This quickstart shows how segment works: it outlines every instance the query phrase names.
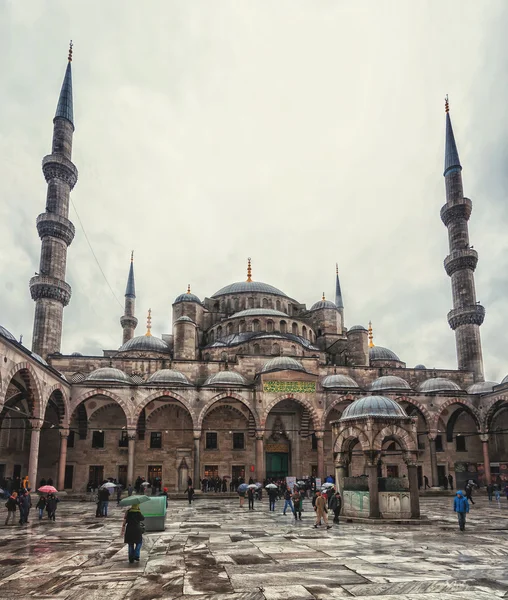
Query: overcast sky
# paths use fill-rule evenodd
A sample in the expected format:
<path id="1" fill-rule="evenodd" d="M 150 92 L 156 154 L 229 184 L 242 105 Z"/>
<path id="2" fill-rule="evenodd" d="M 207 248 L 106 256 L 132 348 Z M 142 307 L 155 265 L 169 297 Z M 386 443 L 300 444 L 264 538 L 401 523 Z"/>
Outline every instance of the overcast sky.
<path id="1" fill-rule="evenodd" d="M 487 379 L 499 381 L 507 374 L 506 327 L 508 280 L 508 145 L 507 1 L 364 2 L 312 0 L 87 1 L 0 1 L 0 322 L 30 347 L 34 308 L 27 281 L 39 268 L 40 243 L 34 221 L 45 208 L 46 186 L 39 163 L 51 149 L 52 122 L 65 69 L 68 39 L 74 40 L 73 82 L 75 127 L 73 160 L 80 173 L 72 198 L 100 262 L 122 306 L 114 299 L 95 262 L 73 209 L 69 215 L 78 232 L 68 254 L 67 279 L 74 291 L 65 313 L 62 351 L 97 354 L 122 344 L 120 321 L 131 248 L 135 250 L 138 332 L 143 335 L 146 310 L 152 307 L 154 335 L 171 332 L 171 303 L 189 284 L 202 299 L 230 282 L 245 280 L 247 256 L 253 257 L 253 278 L 274 285 L 309 307 L 324 292 L 333 300 L 335 265 L 338 261 L 345 304 L 346 326 L 373 322 L 376 344 L 391 348 L 410 366 L 456 368 L 455 339 L 445 317 L 451 305 L 451 286 L 441 262 L 448 253 L 447 233 L 438 213 L 445 200 L 443 172 L 444 138 L 444 94 L 450 95 L 451 114 L 463 170 L 465 195 L 474 201 L 469 236 L 480 258 L 476 274 L 477 296 L 488 312 L 481 330 Z"/>

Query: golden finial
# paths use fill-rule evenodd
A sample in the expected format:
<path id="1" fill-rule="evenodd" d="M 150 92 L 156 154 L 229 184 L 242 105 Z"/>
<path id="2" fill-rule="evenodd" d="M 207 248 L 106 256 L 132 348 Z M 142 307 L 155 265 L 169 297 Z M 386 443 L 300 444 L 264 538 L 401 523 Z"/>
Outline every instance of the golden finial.
<path id="1" fill-rule="evenodd" d="M 372 324 L 370 320 L 369 322 L 368 334 L 369 342 L 369 348 L 375 347 L 374 346 L 373 337 L 373 333 Z"/>
<path id="2" fill-rule="evenodd" d="M 191 294 L 191 286 L 189 283 L 187 289 L 187 294 Z"/>
<path id="3" fill-rule="evenodd" d="M 132 249 L 131 254 L 131 264 L 133 261 L 134 251 Z"/>
<path id="4" fill-rule="evenodd" d="M 70 41 L 69 47 L 68 60 L 70 62 L 72 62 L 73 47 L 73 43 L 71 39 Z"/>
<path id="5" fill-rule="evenodd" d="M 145 336 L 150 337 L 152 336 L 151 331 L 151 318 L 152 320 L 151 313 L 151 309 L 148 310 L 147 321 L 147 331 L 145 335 Z"/>
<path id="6" fill-rule="evenodd" d="M 248 260 L 247 275 L 247 282 L 252 282 L 252 272 L 251 263 L 251 259 L 249 256 Z"/>
<path id="7" fill-rule="evenodd" d="M 449 106 L 448 93 L 445 97 L 445 113 L 449 113 Z"/>
<path id="8" fill-rule="evenodd" d="M 325 296 L 325 292 L 323 292 L 322 297 L 322 301 L 325 301 L 326 300 Z"/>

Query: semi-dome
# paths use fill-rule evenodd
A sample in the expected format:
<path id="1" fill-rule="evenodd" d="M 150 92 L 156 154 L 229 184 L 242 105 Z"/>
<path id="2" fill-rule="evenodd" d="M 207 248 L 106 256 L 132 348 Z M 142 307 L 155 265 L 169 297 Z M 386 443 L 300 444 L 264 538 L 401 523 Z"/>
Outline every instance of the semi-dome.
<path id="1" fill-rule="evenodd" d="M 322 309 L 328 308 L 329 309 L 333 309 L 337 310 L 337 307 L 335 303 L 331 301 L 323 299 L 313 304 L 310 310 L 312 311 Z"/>
<path id="2" fill-rule="evenodd" d="M 73 357 L 82 357 L 83 355 L 79 352 L 74 352 L 70 355 Z"/>
<path id="3" fill-rule="evenodd" d="M 188 292 L 187 293 L 183 293 L 176 297 L 173 304 L 176 304 L 182 302 L 195 302 L 201 304 L 201 300 L 195 294 Z"/>
<path id="4" fill-rule="evenodd" d="M 190 385 L 190 384 L 186 376 L 182 373 L 178 371 L 170 369 L 161 369 L 152 374 L 147 380 L 147 384 L 163 384 L 176 385 L 174 384 L 183 385 Z"/>
<path id="5" fill-rule="evenodd" d="M 117 368 L 109 367 L 104 367 L 95 370 L 88 375 L 85 379 L 85 381 L 90 382 L 104 382 L 126 384 L 132 384 L 130 377 L 125 373 Z"/>
<path id="6" fill-rule="evenodd" d="M 185 315 L 182 315 L 182 316 L 178 318 L 175 322 L 175 323 L 180 322 L 189 322 L 194 323 L 194 321 L 189 317 Z"/>
<path id="7" fill-rule="evenodd" d="M 355 331 L 367 331 L 367 329 L 362 325 L 354 325 L 348 329 L 348 332 Z"/>
<path id="8" fill-rule="evenodd" d="M 483 382 L 478 382 L 473 384 L 467 388 L 467 393 L 472 395 L 477 394 L 484 394 L 492 392 L 494 387 L 500 384 L 490 381 L 485 381 Z"/>
<path id="9" fill-rule="evenodd" d="M 206 386 L 216 387 L 217 386 L 244 386 L 248 384 L 245 378 L 240 374 L 234 371 L 228 371 L 221 371 L 212 375 L 208 377 L 203 385 Z"/>
<path id="10" fill-rule="evenodd" d="M 284 317 L 288 318 L 287 314 L 281 311 L 272 309 L 264 308 L 255 308 L 243 310 L 234 314 L 233 314 L 231 318 L 249 317 L 258 316 L 271 316 Z"/>
<path id="11" fill-rule="evenodd" d="M 370 391 L 395 390 L 411 390 L 411 388 L 407 381 L 400 377 L 391 375 L 382 376 L 373 381 L 370 387 Z"/>
<path id="12" fill-rule="evenodd" d="M 244 281 L 230 284 L 217 291 L 212 297 L 241 293 L 263 293 L 287 297 L 287 295 L 275 287 L 268 284 L 257 281 Z"/>
<path id="13" fill-rule="evenodd" d="M 335 389 L 339 388 L 344 389 L 348 389 L 352 388 L 359 389 L 358 383 L 350 377 L 346 375 L 340 374 L 336 374 L 332 375 L 329 375 L 324 378 L 322 382 L 322 387 L 326 389 Z"/>
<path id="14" fill-rule="evenodd" d="M 440 377 L 434 377 L 436 378 L 431 378 L 424 381 L 419 385 L 418 390 L 420 392 L 426 393 L 430 393 L 446 391 L 462 391 L 458 384 L 446 378 Z"/>
<path id="15" fill-rule="evenodd" d="M 170 350 L 168 344 L 161 339 L 150 335 L 150 336 L 145 335 L 135 337 L 129 340 L 119 348 L 119 352 L 131 351 L 135 350 L 149 352 L 159 352 L 166 353 Z"/>
<path id="16" fill-rule="evenodd" d="M 413 368 L 416 370 L 426 370 L 426 366 L 422 364 L 418 364 Z"/>
<path id="17" fill-rule="evenodd" d="M 357 399 L 353 403 L 346 407 L 339 421 L 354 419 L 374 417 L 383 418 L 408 418 L 403 408 L 394 400 L 384 396 L 373 395 L 375 396 L 368 396 Z"/>
<path id="18" fill-rule="evenodd" d="M 12 341 L 17 341 L 16 339 L 7 329 L 2 326 L 0 326 L 0 335 Z"/>
<path id="19" fill-rule="evenodd" d="M 374 346 L 369 349 L 369 356 L 370 360 L 385 360 L 396 361 L 400 362 L 399 358 L 394 352 L 389 349 L 379 346 Z"/>
<path id="20" fill-rule="evenodd" d="M 302 364 L 298 361 L 293 358 L 284 356 L 278 356 L 270 360 L 265 363 L 261 371 L 263 373 L 273 372 L 275 371 L 292 370 L 297 371 L 306 372 Z"/>

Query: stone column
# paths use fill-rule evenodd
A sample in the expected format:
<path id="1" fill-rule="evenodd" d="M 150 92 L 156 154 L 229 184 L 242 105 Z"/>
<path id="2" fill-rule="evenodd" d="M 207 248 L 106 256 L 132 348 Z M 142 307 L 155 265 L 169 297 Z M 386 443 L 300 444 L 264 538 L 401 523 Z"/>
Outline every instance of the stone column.
<path id="1" fill-rule="evenodd" d="M 318 478 L 321 478 L 323 484 L 325 475 L 324 470 L 324 432 L 314 432 L 317 440 L 317 474 Z"/>
<path id="2" fill-rule="evenodd" d="M 65 473 L 67 454 L 67 447 L 69 431 L 68 429 L 62 429 L 59 431 L 60 437 L 60 450 L 58 468 L 57 486 L 56 486 L 59 491 L 63 491 L 65 483 Z"/>
<path id="3" fill-rule="evenodd" d="M 490 455 L 489 452 L 489 438 L 488 433 L 480 434 L 480 438 L 482 442 L 483 455 L 484 461 L 484 471 L 486 483 L 487 484 L 491 483 Z"/>
<path id="4" fill-rule="evenodd" d="M 264 453 L 264 432 L 256 432 L 256 450 L 255 454 L 256 466 L 256 473 L 257 481 L 262 483 L 266 475 L 264 461 L 265 458 Z"/>
<path id="5" fill-rule="evenodd" d="M 379 518 L 380 516 L 379 500 L 378 481 L 378 469 L 377 464 L 368 464 L 367 470 L 368 474 L 369 492 L 369 498 L 370 512 L 369 516 L 372 518 Z"/>
<path id="6" fill-rule="evenodd" d="M 434 434 L 428 434 L 430 455 L 431 469 L 431 486 L 436 488 L 439 487 L 438 472 L 437 458 L 436 449 L 436 442 Z"/>
<path id="7" fill-rule="evenodd" d="M 418 486 L 417 464 L 408 464 L 408 477 L 410 497 L 410 502 L 411 518 L 415 519 L 420 518 L 419 491 Z"/>
<path id="8" fill-rule="evenodd" d="M 194 463 L 193 470 L 193 486 L 195 490 L 198 490 L 200 486 L 200 449 L 201 431 L 195 430 L 193 434 L 194 440 L 194 454 L 193 459 Z"/>
<path id="9" fill-rule="evenodd" d="M 29 483 L 33 490 L 37 489 L 38 456 L 39 452 L 41 422 L 37 419 L 30 420 L 31 426 L 31 436 L 28 471 Z"/>
<path id="10" fill-rule="evenodd" d="M 135 446 L 136 434 L 135 430 L 128 430 L 128 455 L 127 478 L 127 485 L 134 485 L 134 470 L 135 450 Z"/>
<path id="11" fill-rule="evenodd" d="M 344 484 L 344 480 L 346 475 L 346 465 L 340 460 L 335 460 L 335 473 L 336 489 L 343 495 Z"/>

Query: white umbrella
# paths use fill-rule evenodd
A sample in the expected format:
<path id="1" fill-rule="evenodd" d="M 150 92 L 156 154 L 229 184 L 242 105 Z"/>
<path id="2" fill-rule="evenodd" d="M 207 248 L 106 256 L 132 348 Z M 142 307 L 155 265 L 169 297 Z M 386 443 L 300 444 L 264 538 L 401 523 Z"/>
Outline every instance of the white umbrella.
<path id="1" fill-rule="evenodd" d="M 142 486 L 148 486 L 150 485 L 149 482 L 145 481 L 146 482 L 142 482 L 141 485 Z"/>
<path id="2" fill-rule="evenodd" d="M 118 485 L 111 482 L 107 482 L 100 486 L 100 489 L 106 489 L 118 487 L 116 486 Z"/>
<path id="3" fill-rule="evenodd" d="M 263 483 L 257 482 L 255 484 L 256 488 L 261 488 L 263 487 L 262 484 Z"/>
<path id="4" fill-rule="evenodd" d="M 247 489 L 252 488 L 250 489 L 255 488 L 257 487 L 256 484 L 249 484 L 247 487 Z"/>
<path id="5" fill-rule="evenodd" d="M 333 483 L 331 483 L 327 482 L 329 483 L 325 483 L 322 485 L 322 489 L 332 488 L 335 487 Z"/>
<path id="6" fill-rule="evenodd" d="M 305 485 L 305 481 L 301 480 L 300 480 L 296 482 L 298 486 L 299 485 Z"/>
<path id="7" fill-rule="evenodd" d="M 266 484 L 266 489 L 277 489 L 278 486 L 272 483 L 271 483 L 267 485 Z"/>

